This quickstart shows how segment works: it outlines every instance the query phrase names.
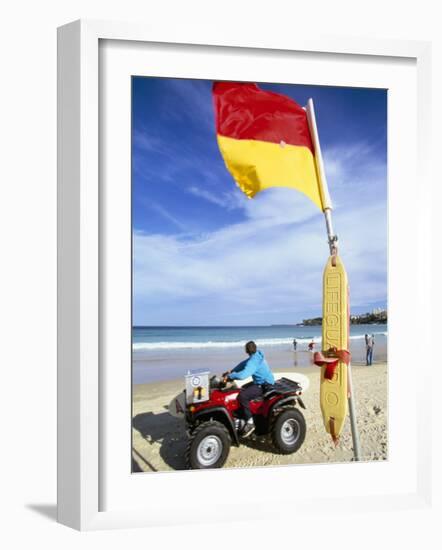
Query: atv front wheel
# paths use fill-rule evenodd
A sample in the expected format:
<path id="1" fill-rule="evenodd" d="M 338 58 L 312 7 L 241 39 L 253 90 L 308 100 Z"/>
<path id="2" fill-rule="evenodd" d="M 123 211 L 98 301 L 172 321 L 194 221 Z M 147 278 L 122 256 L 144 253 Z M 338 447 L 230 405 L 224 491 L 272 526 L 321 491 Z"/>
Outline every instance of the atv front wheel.
<path id="1" fill-rule="evenodd" d="M 228 456 L 231 444 L 231 440 L 229 432 L 221 422 L 215 421 L 207 421 L 199 425 L 193 432 L 190 438 L 187 449 L 186 456 L 187 465 L 191 469 L 221 468 L 224 464 Z"/>
<path id="2" fill-rule="evenodd" d="M 304 441 L 306 433 L 306 423 L 303 414 L 297 409 L 288 409 L 276 416 L 272 423 L 271 434 L 273 444 L 278 452 L 282 454 L 290 454 L 295 452 L 300 448 Z"/>

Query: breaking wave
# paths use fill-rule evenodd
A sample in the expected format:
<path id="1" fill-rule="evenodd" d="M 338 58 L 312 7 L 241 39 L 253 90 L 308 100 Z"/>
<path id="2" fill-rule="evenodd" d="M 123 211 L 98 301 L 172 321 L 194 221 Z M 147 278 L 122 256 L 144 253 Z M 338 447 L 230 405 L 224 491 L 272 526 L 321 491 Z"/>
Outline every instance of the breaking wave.
<path id="1" fill-rule="evenodd" d="M 141 342 L 137 342 L 133 343 L 133 351 L 171 350 L 198 349 L 219 349 L 245 347 L 247 340 L 239 340 L 235 341 L 204 341 L 206 342 L 197 341 L 193 342 L 189 341 L 180 341 Z M 256 344 L 261 347 L 291 345 L 292 347 L 293 338 L 271 338 L 269 339 L 256 339 Z M 317 344 L 321 344 L 321 337 L 297 338 L 298 346 L 306 345 L 313 340 Z M 350 340 L 355 340 L 364 339 L 364 334 L 359 335 L 350 336 Z M 374 336 L 387 336 L 387 332 L 375 332 Z"/>

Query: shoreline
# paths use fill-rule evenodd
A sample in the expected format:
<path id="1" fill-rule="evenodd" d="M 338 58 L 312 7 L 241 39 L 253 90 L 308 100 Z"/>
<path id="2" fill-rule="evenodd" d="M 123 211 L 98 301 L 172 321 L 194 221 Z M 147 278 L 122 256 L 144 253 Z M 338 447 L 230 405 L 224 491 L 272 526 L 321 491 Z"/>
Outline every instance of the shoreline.
<path id="1" fill-rule="evenodd" d="M 185 469 L 184 456 L 187 444 L 184 421 L 170 415 L 168 408 L 170 401 L 184 389 L 184 382 L 181 378 L 133 385 L 132 452 L 133 472 L 149 472 L 179 470 Z M 307 409 L 302 411 L 307 421 L 307 434 L 305 442 L 299 451 L 292 455 L 277 455 L 267 441 L 253 437 L 238 448 L 232 446 L 225 468 L 259 467 L 268 465 L 313 464 L 351 462 L 353 457 L 349 418 L 347 420 L 338 447 L 334 446 L 330 437 L 325 431 L 319 406 L 319 392 L 320 370 L 317 366 L 310 369 L 297 369 L 310 379 L 310 387 L 302 397 Z M 362 460 L 367 461 L 388 459 L 387 416 L 387 385 L 388 371 L 386 362 L 380 362 L 370 367 L 360 366 L 353 366 L 352 370 L 362 454 Z M 274 369 L 275 376 L 279 370 Z"/>
<path id="2" fill-rule="evenodd" d="M 220 348 L 218 349 L 189 349 L 183 350 L 149 351 L 138 358 L 134 353 L 132 368 L 132 381 L 134 385 L 146 383 L 158 383 L 164 380 L 180 380 L 188 370 L 208 370 L 213 374 L 219 374 L 232 368 L 245 358 L 243 348 Z M 260 346 L 272 370 L 281 371 L 296 369 L 306 373 L 317 368 L 313 363 L 313 353 L 303 349 L 295 351 L 291 346 L 285 345 L 281 346 Z M 365 344 L 363 340 L 351 341 L 352 366 L 365 366 Z M 380 342 L 375 345 L 374 356 L 374 364 L 386 363 L 388 353 L 387 340 Z M 317 345 L 315 351 L 321 348 Z"/>

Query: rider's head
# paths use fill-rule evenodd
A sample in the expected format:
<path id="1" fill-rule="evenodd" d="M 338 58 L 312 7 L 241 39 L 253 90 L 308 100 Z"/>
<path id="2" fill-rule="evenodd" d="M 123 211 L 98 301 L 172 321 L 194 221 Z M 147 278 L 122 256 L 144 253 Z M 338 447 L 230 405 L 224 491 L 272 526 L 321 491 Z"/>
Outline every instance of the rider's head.
<path id="1" fill-rule="evenodd" d="M 248 342 L 247 342 L 245 346 L 245 350 L 248 355 L 252 355 L 257 352 L 257 347 L 255 343 L 256 342 L 250 341 Z"/>

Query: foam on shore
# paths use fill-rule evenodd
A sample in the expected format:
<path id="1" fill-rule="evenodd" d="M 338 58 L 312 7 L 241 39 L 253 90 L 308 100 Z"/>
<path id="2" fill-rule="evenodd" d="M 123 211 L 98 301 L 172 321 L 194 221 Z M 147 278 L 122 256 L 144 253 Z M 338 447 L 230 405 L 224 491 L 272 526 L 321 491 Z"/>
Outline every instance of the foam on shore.
<path id="1" fill-rule="evenodd" d="M 217 348 L 221 349 L 230 348 L 242 348 L 246 345 L 246 340 L 238 340 L 236 341 L 206 341 L 202 342 L 176 341 L 144 342 L 133 342 L 133 348 L 134 352 L 143 351 L 193 349 L 213 349 Z M 257 346 L 277 346 L 292 345 L 293 338 L 271 338 L 269 339 L 256 339 Z M 309 338 L 297 338 L 298 345 L 307 344 L 313 340 L 316 344 L 321 345 L 321 337 L 313 337 Z M 364 339 L 364 335 L 350 336 L 350 340 L 360 340 Z M 373 336 L 387 336 L 387 332 L 375 332 Z"/>

